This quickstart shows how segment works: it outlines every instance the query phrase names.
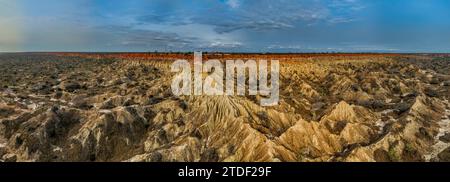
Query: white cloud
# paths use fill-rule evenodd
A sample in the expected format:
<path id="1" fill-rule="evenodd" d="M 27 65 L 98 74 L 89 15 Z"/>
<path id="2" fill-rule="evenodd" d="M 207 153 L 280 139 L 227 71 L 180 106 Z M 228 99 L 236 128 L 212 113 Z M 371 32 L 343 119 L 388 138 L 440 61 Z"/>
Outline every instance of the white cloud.
<path id="1" fill-rule="evenodd" d="M 226 4 L 232 8 L 237 8 L 241 5 L 240 4 L 239 0 L 227 0 L 226 3 Z"/>
<path id="2" fill-rule="evenodd" d="M 223 42 L 219 40 L 215 40 L 217 41 L 210 42 L 208 46 L 206 47 L 213 48 L 237 48 L 242 46 L 242 43 L 238 42 Z"/>

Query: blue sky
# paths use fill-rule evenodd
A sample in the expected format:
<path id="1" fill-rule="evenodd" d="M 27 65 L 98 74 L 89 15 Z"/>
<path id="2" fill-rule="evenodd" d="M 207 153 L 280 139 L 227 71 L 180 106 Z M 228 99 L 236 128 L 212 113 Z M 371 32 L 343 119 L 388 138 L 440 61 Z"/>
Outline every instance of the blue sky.
<path id="1" fill-rule="evenodd" d="M 427 52 L 450 52 L 450 1 L 444 0 L 237 0 L 117 0 L 0 0 L 0 52 L 17 51 L 189 51 L 197 50 L 210 51 L 245 52 Z"/>

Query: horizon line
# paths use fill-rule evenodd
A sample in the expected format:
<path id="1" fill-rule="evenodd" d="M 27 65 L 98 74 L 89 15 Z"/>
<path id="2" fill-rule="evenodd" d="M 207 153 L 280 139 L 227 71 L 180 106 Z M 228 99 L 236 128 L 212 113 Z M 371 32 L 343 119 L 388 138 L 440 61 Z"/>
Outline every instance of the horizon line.
<path id="1" fill-rule="evenodd" d="M 346 51 L 340 52 L 331 51 L 319 52 L 321 51 L 315 52 L 276 52 L 278 51 L 270 52 L 247 51 L 238 52 L 240 51 L 233 52 L 223 51 L 201 51 L 202 53 L 211 54 L 450 54 L 450 52 L 406 52 L 408 51 L 402 52 L 385 52 L 379 51 L 357 52 L 350 52 L 352 51 L 344 52 Z M 17 53 L 83 53 L 87 54 L 94 53 L 112 53 L 110 54 L 119 53 L 133 53 L 140 54 L 144 53 L 149 54 L 188 54 L 193 53 L 198 51 L 0 51 L 0 54 Z"/>

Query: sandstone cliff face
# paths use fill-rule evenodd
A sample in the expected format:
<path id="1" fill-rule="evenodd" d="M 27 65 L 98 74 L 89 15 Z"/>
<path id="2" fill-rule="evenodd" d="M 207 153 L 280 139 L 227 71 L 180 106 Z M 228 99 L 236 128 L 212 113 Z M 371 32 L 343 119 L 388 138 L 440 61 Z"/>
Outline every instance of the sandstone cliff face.
<path id="1" fill-rule="evenodd" d="M 132 58 L 128 59 L 69 57 L 42 55 L 1 55 L 0 60 L 0 70 L 7 75 L 3 78 L 0 99 L 0 156 L 3 161 L 308 161 L 448 161 L 449 109 L 449 87 L 448 62 L 441 63 L 441 59 L 425 60 L 420 57 L 398 57 L 348 58 L 344 59 L 330 58 L 311 59 L 301 58 L 281 60 L 280 84 L 280 101 L 278 106 L 264 107 L 259 105 L 260 96 L 175 96 L 171 93 L 170 84 L 174 75 L 169 68 L 173 60 L 142 59 Z M 438 67 L 433 67 L 433 61 L 437 62 Z"/>

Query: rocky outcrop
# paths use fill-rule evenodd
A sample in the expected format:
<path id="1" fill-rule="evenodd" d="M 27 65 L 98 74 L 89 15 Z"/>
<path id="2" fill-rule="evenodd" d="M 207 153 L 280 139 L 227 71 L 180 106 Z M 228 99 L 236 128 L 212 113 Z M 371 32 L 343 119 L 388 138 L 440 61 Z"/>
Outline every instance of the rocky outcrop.
<path id="1" fill-rule="evenodd" d="M 417 59 L 411 60 L 407 56 L 396 58 L 372 57 L 340 59 L 330 58 L 307 58 L 282 59 L 280 71 L 280 100 L 278 106 L 264 107 L 259 105 L 260 96 L 176 96 L 171 93 L 170 85 L 174 73 L 170 72 L 171 59 L 164 60 L 95 58 L 89 57 L 56 57 L 48 56 L 35 57 L 36 61 L 29 61 L 29 57 L 16 56 L 13 60 L 0 57 L 0 70 L 7 76 L 1 82 L 7 86 L 0 89 L 0 161 L 8 162 L 23 161 L 145 161 L 149 162 L 170 161 L 377 161 L 448 161 L 448 100 L 450 96 L 446 84 L 449 77 L 445 71 L 448 65 L 439 62 L 440 67 L 433 68 Z M 14 70 L 17 74 L 15 82 L 10 82 Z"/>

